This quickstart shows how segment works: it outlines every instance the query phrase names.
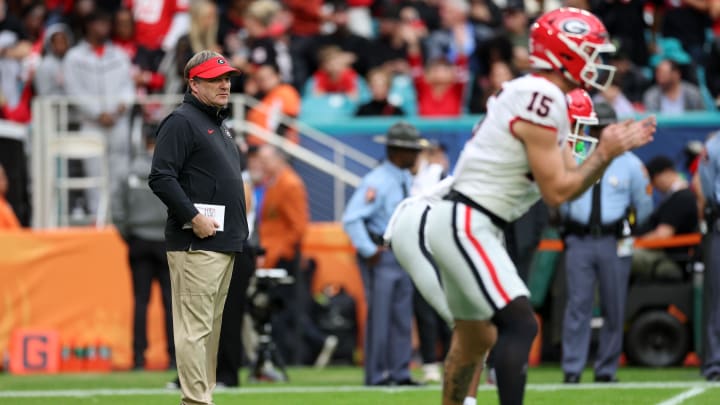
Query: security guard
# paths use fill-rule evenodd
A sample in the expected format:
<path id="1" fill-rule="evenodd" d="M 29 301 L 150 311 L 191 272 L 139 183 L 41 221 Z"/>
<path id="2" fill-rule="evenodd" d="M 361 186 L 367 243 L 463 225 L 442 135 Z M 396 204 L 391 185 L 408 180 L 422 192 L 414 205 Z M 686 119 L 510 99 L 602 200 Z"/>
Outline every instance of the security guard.
<path id="1" fill-rule="evenodd" d="M 387 136 L 377 137 L 376 141 L 386 144 L 387 160 L 365 176 L 348 203 L 343 218 L 344 227 L 358 253 L 358 260 L 362 275 L 368 307 L 365 338 L 365 385 L 417 385 L 410 377 L 409 366 L 411 355 L 411 330 L 413 287 L 409 276 L 402 269 L 392 252 L 383 245 L 383 235 L 390 218 L 396 207 L 408 194 L 412 183 L 410 168 L 414 165 L 420 151 L 430 144 L 420 136 L 416 128 L 406 122 L 397 122 L 388 131 Z"/>
<path id="2" fill-rule="evenodd" d="M 600 334 L 595 370 L 595 382 L 617 382 L 615 374 L 622 349 L 624 315 L 632 252 L 631 226 L 628 216 L 630 209 L 634 206 L 636 222 L 640 223 L 648 217 L 653 209 L 648 180 L 642 163 L 633 153 L 626 152 L 611 163 L 598 183 L 578 198 L 560 207 L 564 221 L 565 263 L 568 296 L 564 315 L 562 341 L 562 365 L 565 383 L 578 383 L 588 356 L 591 333 L 591 323 L 596 281 L 599 287 L 603 324 Z M 599 125 L 590 128 L 590 135 L 597 138 L 604 127 L 617 121 L 615 112 L 609 104 L 599 102 L 595 107 Z"/>
<path id="3" fill-rule="evenodd" d="M 706 346 L 702 368 L 703 374 L 707 380 L 715 382 L 720 381 L 720 214 L 718 210 L 720 201 L 720 136 L 716 135 L 706 142 L 707 157 L 702 160 L 699 170 L 703 192 L 706 202 L 705 217 L 710 247 L 706 253 L 709 262 L 706 268 L 704 279 L 706 285 L 704 290 L 707 295 L 705 302 L 705 307 L 708 312 L 706 330 Z"/>

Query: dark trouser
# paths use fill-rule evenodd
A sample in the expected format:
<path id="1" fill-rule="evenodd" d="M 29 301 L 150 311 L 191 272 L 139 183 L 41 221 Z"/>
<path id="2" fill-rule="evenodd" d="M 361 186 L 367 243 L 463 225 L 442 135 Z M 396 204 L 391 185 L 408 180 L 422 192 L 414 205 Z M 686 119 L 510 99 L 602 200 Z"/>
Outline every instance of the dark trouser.
<path id="1" fill-rule="evenodd" d="M 435 310 L 431 307 L 418 291 L 414 288 L 413 301 L 413 309 L 417 326 L 420 346 L 420 353 L 424 364 L 435 363 L 437 359 L 436 351 L 437 347 L 438 335 L 440 331 L 439 324 L 445 324 L 444 322 L 440 322 L 439 317 Z"/>
<path id="2" fill-rule="evenodd" d="M 299 297 L 298 290 L 301 284 L 298 277 L 300 277 L 298 260 L 292 260 L 280 259 L 275 267 L 286 269 L 289 275 L 295 278 L 295 283 L 291 284 L 279 284 L 274 287 L 271 293 L 272 297 L 281 303 L 282 308 L 273 313 L 271 318 L 272 332 L 272 339 L 276 346 L 281 357 L 286 364 L 298 364 L 301 360 L 300 346 L 301 336 L 298 332 L 299 316 L 305 308 Z"/>
<path id="3" fill-rule="evenodd" d="M 133 345 L 134 367 L 144 367 L 144 353 L 147 348 L 147 309 L 153 280 L 157 279 L 161 288 L 162 300 L 165 313 L 165 326 L 168 354 L 171 364 L 174 363 L 175 353 L 171 305 L 172 300 L 169 271 L 164 241 L 151 241 L 133 237 L 128 240 L 130 263 L 132 275 L 134 298 Z"/>
<path id="4" fill-rule="evenodd" d="M 413 290 L 411 279 L 401 267 L 392 253 L 388 251 L 383 253 L 377 265 L 372 268 L 367 267 L 364 260 L 359 260 L 368 308 L 365 336 L 365 385 L 373 385 L 405 381 L 410 378 L 409 365 L 412 352 L 411 341 L 412 304 Z"/>
<path id="5" fill-rule="evenodd" d="M 235 386 L 239 385 L 238 374 L 241 365 L 243 356 L 242 333 L 243 318 L 247 307 L 247 291 L 250 279 L 255 271 L 255 250 L 247 246 L 244 251 L 236 255 L 231 279 L 223 313 L 218 352 L 217 371 L 217 381 L 228 386 Z"/>
<path id="6" fill-rule="evenodd" d="M 710 251 L 705 253 L 710 262 L 706 265 L 704 276 L 704 282 L 706 286 L 704 293 L 707 295 L 705 307 L 708 312 L 706 319 L 707 323 L 705 327 L 706 335 L 706 343 L 703 367 L 703 374 L 707 376 L 714 374 L 720 373 L 720 230 L 711 230 Z"/>
<path id="7" fill-rule="evenodd" d="M 565 373 L 581 374 L 587 360 L 591 335 L 591 322 L 595 293 L 596 280 L 598 285 L 603 323 L 599 338 L 598 350 L 594 367 L 596 376 L 615 376 L 622 348 L 624 320 L 631 261 L 631 257 L 617 257 L 617 238 L 609 236 L 595 238 L 589 237 L 568 236 L 565 240 L 565 260 L 568 296 L 563 323 L 562 354 L 562 368 Z"/>

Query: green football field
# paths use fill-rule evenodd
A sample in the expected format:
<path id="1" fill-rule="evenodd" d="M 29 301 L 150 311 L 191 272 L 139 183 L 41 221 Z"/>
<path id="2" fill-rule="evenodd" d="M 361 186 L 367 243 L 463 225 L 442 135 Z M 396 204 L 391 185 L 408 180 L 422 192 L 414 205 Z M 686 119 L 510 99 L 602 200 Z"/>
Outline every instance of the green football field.
<path id="1" fill-rule="evenodd" d="M 688 404 L 720 404 L 720 384 L 705 383 L 696 368 L 655 369 L 622 368 L 617 375 L 622 382 L 615 384 L 591 384 L 567 385 L 559 384 L 562 374 L 558 367 L 531 368 L 525 404 L 582 405 L 607 404 L 667 405 Z M 409 405 L 440 404 L 440 384 L 418 388 L 367 388 L 362 386 L 362 369 L 349 367 L 334 367 L 321 370 L 306 368 L 289 369 L 290 383 L 244 383 L 242 387 L 217 391 L 214 398 L 218 405 L 231 404 L 334 405 L 385 404 L 405 404 Z M 110 374 L 68 374 L 49 376 L 13 376 L 0 373 L 0 405 L 66 404 L 79 405 L 101 404 L 116 405 L 134 405 L 179 404 L 179 392 L 163 388 L 166 382 L 175 377 L 173 372 L 117 372 Z M 478 397 L 478 404 L 498 404 L 495 386 L 482 385 Z M 592 374 L 590 370 L 583 375 L 583 381 L 592 381 Z"/>

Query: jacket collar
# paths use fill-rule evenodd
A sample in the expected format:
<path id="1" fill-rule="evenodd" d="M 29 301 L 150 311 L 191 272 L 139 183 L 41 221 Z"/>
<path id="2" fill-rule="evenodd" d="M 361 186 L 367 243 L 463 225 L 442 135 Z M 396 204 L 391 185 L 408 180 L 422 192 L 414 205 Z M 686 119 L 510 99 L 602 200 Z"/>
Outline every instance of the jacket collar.
<path id="1" fill-rule="evenodd" d="M 183 102 L 190 104 L 207 115 L 210 118 L 219 126 L 224 120 L 228 118 L 229 114 L 229 110 L 227 107 L 221 108 L 217 108 L 203 103 L 188 91 L 185 94 Z"/>

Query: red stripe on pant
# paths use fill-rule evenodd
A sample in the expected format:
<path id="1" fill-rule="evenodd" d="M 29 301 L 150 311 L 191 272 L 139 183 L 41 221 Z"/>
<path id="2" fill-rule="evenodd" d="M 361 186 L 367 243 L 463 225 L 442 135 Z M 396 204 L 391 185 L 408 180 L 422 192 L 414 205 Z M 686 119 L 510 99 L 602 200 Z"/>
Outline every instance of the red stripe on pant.
<path id="1" fill-rule="evenodd" d="M 469 206 L 465 206 L 465 231 L 468 238 L 488 269 L 494 286 L 501 296 L 506 305 L 510 302 L 510 298 L 502 286 L 497 275 L 497 271 L 479 242 L 472 234 L 471 229 L 471 218 L 472 208 Z"/>

